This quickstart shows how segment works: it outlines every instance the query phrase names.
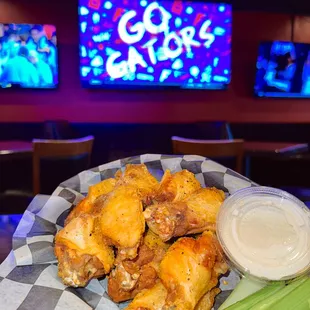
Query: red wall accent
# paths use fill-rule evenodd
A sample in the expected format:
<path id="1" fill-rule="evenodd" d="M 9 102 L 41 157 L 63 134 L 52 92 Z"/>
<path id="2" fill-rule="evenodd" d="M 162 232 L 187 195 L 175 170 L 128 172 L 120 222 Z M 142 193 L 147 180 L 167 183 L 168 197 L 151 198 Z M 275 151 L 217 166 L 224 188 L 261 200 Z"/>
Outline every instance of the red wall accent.
<path id="1" fill-rule="evenodd" d="M 282 14 L 246 12 L 234 12 L 233 19 L 233 43 L 232 82 L 227 91 L 132 91 L 92 90 L 82 89 L 79 82 L 78 31 L 77 0 L 22 0 L 18 1 L 0 0 L 0 22 L 50 23 L 56 25 L 58 32 L 58 37 L 60 65 L 60 88 L 54 91 L 15 90 L 0 90 L 0 122 L 40 122 L 47 119 L 66 119 L 72 122 L 116 122 L 139 123 L 187 122 L 207 120 L 225 120 L 235 122 L 310 122 L 310 100 L 278 99 L 255 99 L 253 93 L 255 67 L 258 45 L 261 40 L 291 40 L 291 29 L 290 16 Z M 295 26 L 294 39 L 298 42 L 310 42 L 310 22 L 308 17 L 297 17 Z"/>

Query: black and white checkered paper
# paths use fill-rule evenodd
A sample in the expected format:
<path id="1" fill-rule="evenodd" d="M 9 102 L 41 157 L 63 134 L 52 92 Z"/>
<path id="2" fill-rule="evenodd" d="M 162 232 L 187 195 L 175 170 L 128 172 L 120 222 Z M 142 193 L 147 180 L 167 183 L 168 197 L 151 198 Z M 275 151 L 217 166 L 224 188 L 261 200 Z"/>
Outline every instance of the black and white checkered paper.
<path id="1" fill-rule="evenodd" d="M 89 186 L 108 178 L 113 177 L 117 170 L 125 168 L 126 164 L 137 164 L 144 163 L 155 177 L 160 180 L 165 170 L 170 169 L 172 173 L 185 169 L 193 172 L 203 187 L 213 186 L 223 190 L 228 196 L 240 189 L 257 185 L 248 179 L 225 167 L 215 162 L 200 156 L 187 155 L 183 156 L 151 154 L 145 154 L 108 163 L 87 171 L 82 172 L 78 175 L 64 182 L 49 196 L 39 195 L 35 197 L 25 212 L 19 224 L 13 237 L 13 250 L 7 258 L 0 266 L 0 309 L 11 310 L 17 309 L 22 310 L 40 309 L 44 310 L 57 309 L 65 309 L 86 310 L 90 309 L 103 310 L 123 309 L 129 303 L 116 304 L 108 297 L 106 287 L 107 283 L 106 279 L 99 280 L 95 279 L 91 281 L 87 287 L 76 289 L 65 287 L 57 275 L 57 262 L 53 252 L 53 242 L 56 232 L 63 227 L 64 221 L 70 210 L 82 200 L 87 193 Z M 240 279 L 233 271 L 226 276 L 222 277 L 220 281 L 221 294 L 216 298 L 215 310 L 219 307 L 228 296 Z"/>

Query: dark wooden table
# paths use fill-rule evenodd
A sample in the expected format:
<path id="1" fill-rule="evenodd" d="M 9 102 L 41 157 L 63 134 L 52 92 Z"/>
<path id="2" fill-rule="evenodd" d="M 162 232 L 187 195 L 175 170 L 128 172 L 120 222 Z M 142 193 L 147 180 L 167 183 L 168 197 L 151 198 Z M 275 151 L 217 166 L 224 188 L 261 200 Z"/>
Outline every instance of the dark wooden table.
<path id="1" fill-rule="evenodd" d="M 18 154 L 25 153 L 32 153 L 33 149 L 32 144 L 32 142 L 14 140 L 10 141 L 0 141 L 0 155 L 6 155 L 15 154 L 20 153 Z"/>
<path id="2" fill-rule="evenodd" d="M 21 219 L 22 215 L 18 214 L 19 215 L 0 215 L 0 263 L 4 260 L 12 249 L 12 237 Z"/>
<path id="3" fill-rule="evenodd" d="M 263 142 L 245 141 L 245 142 L 244 146 L 246 155 L 255 156 L 255 155 L 260 156 L 264 155 L 269 156 L 271 156 L 277 154 L 281 154 L 303 152 L 308 150 L 308 144 L 301 144 L 285 142 Z"/>
<path id="4" fill-rule="evenodd" d="M 301 144 L 285 142 L 263 142 L 249 141 L 245 141 L 244 147 L 245 153 L 245 160 L 246 158 L 245 167 L 245 174 L 249 179 L 251 176 L 251 157 L 269 157 L 282 156 L 280 155 L 286 156 L 290 156 L 306 152 L 308 151 L 308 144 Z"/>

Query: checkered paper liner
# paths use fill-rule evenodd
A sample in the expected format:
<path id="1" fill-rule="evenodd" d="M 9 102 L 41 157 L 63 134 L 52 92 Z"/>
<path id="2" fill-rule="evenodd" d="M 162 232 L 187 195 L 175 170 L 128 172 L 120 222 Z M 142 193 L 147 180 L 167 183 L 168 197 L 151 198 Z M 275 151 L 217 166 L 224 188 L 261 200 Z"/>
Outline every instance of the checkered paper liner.
<path id="1" fill-rule="evenodd" d="M 56 232 L 63 227 L 64 221 L 70 210 L 84 198 L 88 191 L 88 187 L 110 177 L 114 177 L 117 170 L 125 168 L 126 164 L 137 164 L 144 163 L 155 177 L 160 180 L 166 169 L 170 169 L 172 173 L 185 169 L 193 172 L 203 187 L 209 187 L 213 186 L 223 190 L 228 196 L 240 189 L 257 185 L 248 179 L 233 171 L 219 164 L 204 157 L 191 155 L 180 156 L 174 155 L 147 154 L 138 156 L 117 160 L 83 172 L 64 182 L 55 190 L 51 196 L 39 195 L 35 197 L 26 210 L 13 236 L 13 249 L 7 258 L 0 266 L 0 309 L 12 310 L 16 309 L 23 310 L 42 309 L 46 310 L 53 309 L 65 309 L 86 310 L 90 309 L 103 310 L 124 309 L 129 302 L 119 304 L 113 303 L 107 294 L 107 279 L 99 280 L 95 279 L 90 282 L 86 288 L 73 288 L 65 287 L 57 275 L 57 261 L 53 252 L 53 242 Z M 233 271 L 219 279 L 222 292 L 216 297 L 215 310 L 224 302 L 240 279 Z"/>

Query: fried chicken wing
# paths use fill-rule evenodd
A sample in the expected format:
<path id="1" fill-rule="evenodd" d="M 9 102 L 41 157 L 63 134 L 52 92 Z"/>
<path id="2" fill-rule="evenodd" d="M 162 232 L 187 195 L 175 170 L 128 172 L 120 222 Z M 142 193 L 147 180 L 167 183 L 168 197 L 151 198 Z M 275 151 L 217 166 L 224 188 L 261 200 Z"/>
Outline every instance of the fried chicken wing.
<path id="1" fill-rule="evenodd" d="M 198 303 L 196 307 L 195 306 L 195 310 L 211 310 L 214 304 L 215 298 L 221 291 L 219 288 L 215 288 L 205 294 Z"/>
<path id="2" fill-rule="evenodd" d="M 159 282 L 150 289 L 145 290 L 139 293 L 129 305 L 126 309 L 127 310 L 162 310 L 165 304 L 165 302 L 167 295 L 167 291 L 161 282 Z"/>
<path id="3" fill-rule="evenodd" d="M 163 241 L 167 241 L 174 237 L 190 234 L 200 233 L 206 230 L 215 230 L 216 217 L 219 209 L 224 200 L 225 196 L 223 191 L 212 188 L 201 188 L 182 201 L 173 203 L 167 202 L 155 204 L 146 208 L 144 215 L 146 221 L 149 227 L 154 233 L 158 234 Z"/>
<path id="4" fill-rule="evenodd" d="M 167 252 L 160 266 L 160 279 L 152 288 L 144 290 L 137 295 L 132 302 L 125 310 L 210 310 L 213 305 L 215 296 L 221 291 L 216 287 L 218 280 L 218 276 L 227 271 L 227 266 L 223 260 L 221 252 L 217 241 L 212 232 L 206 232 L 196 240 L 192 238 L 181 238 L 172 245 Z"/>
<path id="5" fill-rule="evenodd" d="M 114 263 L 114 252 L 112 248 L 106 244 L 104 236 L 102 234 L 97 218 L 89 214 L 85 214 L 71 220 L 65 228 L 58 232 L 55 238 L 55 254 L 58 260 L 58 275 L 63 281 L 65 285 L 77 287 L 86 285 L 90 279 L 99 277 L 109 273 Z"/>
<path id="6" fill-rule="evenodd" d="M 97 184 L 91 186 L 90 185 L 88 194 L 70 213 L 68 217 L 67 217 L 65 221 L 65 225 L 66 225 L 73 219 L 78 217 L 79 215 L 87 213 L 91 213 L 93 211 L 94 203 L 98 197 L 102 196 L 100 195 L 105 195 L 112 191 L 115 186 L 116 182 L 116 180 L 112 178 L 101 181 Z"/>
<path id="7" fill-rule="evenodd" d="M 222 256 L 219 250 L 219 245 L 214 235 L 210 232 L 206 232 L 197 239 L 189 238 L 185 237 L 178 240 L 170 247 L 160 265 L 160 271 L 159 275 L 161 280 L 167 291 L 167 296 L 165 305 L 166 309 L 185 310 L 194 310 L 201 298 L 211 289 L 215 286 L 218 280 L 213 271 L 218 261 L 222 261 Z"/>
<path id="8" fill-rule="evenodd" d="M 155 204 L 146 208 L 146 209 L 143 213 L 147 224 L 150 230 L 151 230 L 156 234 L 164 241 L 168 241 L 174 236 L 181 236 L 185 234 L 189 229 L 188 214 L 188 209 L 187 205 L 183 202 L 172 203 L 168 202 L 164 203 Z"/>
<path id="9" fill-rule="evenodd" d="M 116 178 L 119 184 L 126 184 L 135 187 L 144 204 L 148 205 L 151 201 L 151 197 L 155 195 L 153 194 L 158 191 L 159 183 L 153 175 L 147 169 L 146 165 L 142 164 L 127 164 L 123 174 L 120 169 L 116 174 Z"/>
<path id="10" fill-rule="evenodd" d="M 162 260 L 167 251 L 172 244 L 168 242 L 166 243 L 161 240 L 158 235 L 154 234 L 151 230 L 148 230 L 147 233 L 144 238 L 144 243 L 147 247 L 153 251 L 154 255 L 152 262 L 152 264 L 156 270 L 159 270 L 159 264 Z"/>
<path id="11" fill-rule="evenodd" d="M 158 277 L 156 270 L 150 265 L 145 265 L 139 268 L 139 270 L 137 273 L 131 274 L 125 269 L 123 263 L 120 263 L 111 273 L 109 277 L 108 288 L 108 293 L 111 298 L 114 302 L 120 302 L 132 299 L 140 292 L 145 289 L 153 287 Z"/>
<path id="12" fill-rule="evenodd" d="M 159 265 L 166 252 L 170 245 L 162 242 L 161 239 L 150 231 L 148 231 L 143 240 L 143 244 L 139 248 L 137 257 L 132 260 L 125 260 L 116 266 L 116 268 L 110 274 L 108 282 L 108 293 L 112 300 L 116 302 L 126 301 L 133 298 L 144 289 L 153 287 L 158 279 L 158 275 Z"/>
<path id="13" fill-rule="evenodd" d="M 140 244 L 145 228 L 145 220 L 144 220 L 142 203 L 136 188 L 128 185 L 119 185 L 111 193 L 107 195 L 100 213 L 100 226 L 103 235 L 109 238 L 111 244 L 117 247 L 118 251 L 117 261 L 121 261 L 128 258 L 132 259 L 137 256 L 137 250 Z"/>
<path id="14" fill-rule="evenodd" d="M 168 201 L 172 202 L 181 201 L 202 187 L 193 174 L 187 170 L 183 170 L 179 172 L 173 174 L 168 170 L 166 170 L 164 175 L 160 183 L 159 189 L 155 195 L 153 199 L 159 202 Z"/>

